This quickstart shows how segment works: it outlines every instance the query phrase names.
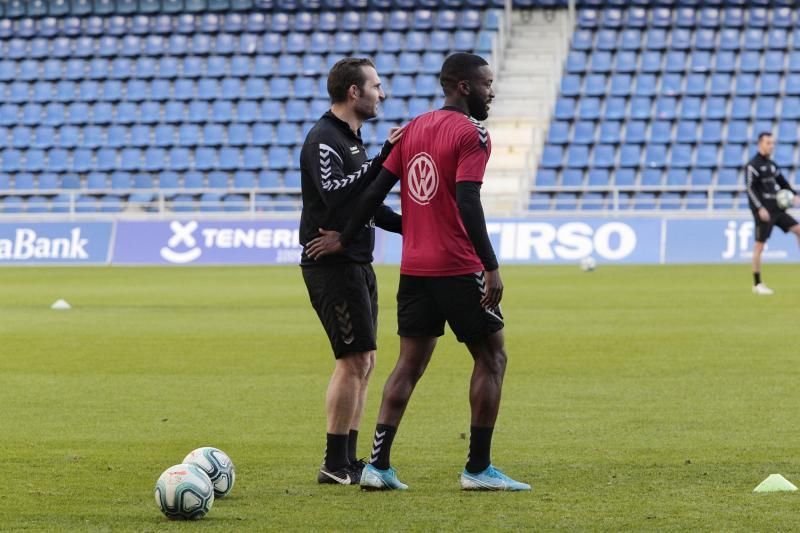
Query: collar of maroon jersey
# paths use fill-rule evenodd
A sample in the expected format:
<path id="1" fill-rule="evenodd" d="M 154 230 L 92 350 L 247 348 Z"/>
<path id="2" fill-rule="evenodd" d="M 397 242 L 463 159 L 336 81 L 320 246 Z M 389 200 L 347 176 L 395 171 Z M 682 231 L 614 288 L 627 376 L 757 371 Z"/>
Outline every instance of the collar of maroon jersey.
<path id="1" fill-rule="evenodd" d="M 439 110 L 448 111 L 452 111 L 457 112 L 466 116 L 470 116 L 466 113 L 460 108 L 456 106 L 444 106 Z"/>

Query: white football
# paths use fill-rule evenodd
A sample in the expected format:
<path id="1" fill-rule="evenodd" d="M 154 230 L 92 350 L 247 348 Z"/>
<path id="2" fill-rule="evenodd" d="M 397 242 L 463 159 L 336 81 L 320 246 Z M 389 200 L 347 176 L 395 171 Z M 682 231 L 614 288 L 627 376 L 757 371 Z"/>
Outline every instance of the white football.
<path id="1" fill-rule="evenodd" d="M 157 505 L 166 516 L 171 519 L 199 519 L 206 515 L 213 505 L 214 499 L 214 487 L 207 474 L 197 466 L 189 464 L 180 464 L 171 467 L 164 471 L 157 481 L 154 492 Z"/>
<path id="2" fill-rule="evenodd" d="M 785 189 L 781 189 L 776 195 L 776 199 L 778 207 L 783 210 L 787 209 L 793 205 L 795 195 L 791 190 Z"/>
<path id="3" fill-rule="evenodd" d="M 217 448 L 211 447 L 202 447 L 191 451 L 184 459 L 182 463 L 193 464 L 199 467 L 208 475 L 214 486 L 214 491 L 217 498 L 223 497 L 229 493 L 233 487 L 235 480 L 235 468 L 233 462 L 227 454 Z"/>
<path id="4" fill-rule="evenodd" d="M 596 261 L 592 256 L 588 256 L 581 259 L 580 264 L 581 269 L 585 272 L 589 272 L 594 271 L 597 265 Z"/>

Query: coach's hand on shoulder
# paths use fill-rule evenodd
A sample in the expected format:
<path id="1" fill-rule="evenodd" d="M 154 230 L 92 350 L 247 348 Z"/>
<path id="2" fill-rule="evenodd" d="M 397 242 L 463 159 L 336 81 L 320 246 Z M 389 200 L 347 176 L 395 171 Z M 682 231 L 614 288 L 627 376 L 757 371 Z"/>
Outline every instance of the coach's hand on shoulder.
<path id="1" fill-rule="evenodd" d="M 388 142 L 394 145 L 402 138 L 405 126 L 406 125 L 402 125 L 402 126 L 390 128 L 389 133 Z"/>
<path id="2" fill-rule="evenodd" d="M 388 138 L 384 144 L 381 151 L 381 157 L 387 158 L 392 149 L 402 137 L 404 131 L 405 125 L 399 127 L 395 127 L 390 129 Z"/>
<path id="3" fill-rule="evenodd" d="M 763 207 L 762 207 L 758 209 L 759 218 L 764 222 L 769 222 L 770 220 L 770 215 L 767 209 Z"/>
<path id="4" fill-rule="evenodd" d="M 341 253 L 344 249 L 339 239 L 340 233 L 335 231 L 330 231 L 319 228 L 320 236 L 310 241 L 306 247 L 306 253 L 308 257 L 314 260 L 329 254 Z"/>
<path id="5" fill-rule="evenodd" d="M 503 285 L 498 268 L 492 271 L 485 271 L 486 292 L 481 301 L 481 305 L 486 308 L 494 308 L 498 306 L 502 298 L 503 290 Z"/>

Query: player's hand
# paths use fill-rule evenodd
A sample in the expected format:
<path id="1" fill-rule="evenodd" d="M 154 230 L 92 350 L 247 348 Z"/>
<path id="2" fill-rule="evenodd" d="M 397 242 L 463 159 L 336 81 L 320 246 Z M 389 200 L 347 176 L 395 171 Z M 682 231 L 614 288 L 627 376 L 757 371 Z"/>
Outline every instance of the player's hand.
<path id="1" fill-rule="evenodd" d="M 339 240 L 340 233 L 335 231 L 331 231 L 319 228 L 320 236 L 310 241 L 306 247 L 306 253 L 309 258 L 316 260 L 326 255 L 340 253 L 345 249 Z"/>
<path id="2" fill-rule="evenodd" d="M 795 194 L 793 203 L 794 207 L 800 207 L 800 195 L 796 195 Z"/>
<path id="3" fill-rule="evenodd" d="M 405 126 L 406 125 L 390 128 L 389 135 L 387 140 L 390 144 L 394 145 L 402 138 Z"/>
<path id="4" fill-rule="evenodd" d="M 770 217 L 769 213 L 767 209 L 763 207 L 762 207 L 758 209 L 759 218 L 764 222 L 768 222 L 770 221 Z"/>
<path id="5" fill-rule="evenodd" d="M 481 305 L 485 308 L 496 308 L 499 304 L 502 298 L 503 290 L 503 284 L 500 276 L 499 269 L 491 271 L 486 271 L 485 274 L 486 292 L 481 301 Z"/>
<path id="6" fill-rule="evenodd" d="M 405 125 L 398 127 L 394 127 L 389 130 L 389 136 L 382 148 L 380 155 L 384 159 L 388 157 L 391 151 L 396 144 L 402 137 L 404 130 Z"/>

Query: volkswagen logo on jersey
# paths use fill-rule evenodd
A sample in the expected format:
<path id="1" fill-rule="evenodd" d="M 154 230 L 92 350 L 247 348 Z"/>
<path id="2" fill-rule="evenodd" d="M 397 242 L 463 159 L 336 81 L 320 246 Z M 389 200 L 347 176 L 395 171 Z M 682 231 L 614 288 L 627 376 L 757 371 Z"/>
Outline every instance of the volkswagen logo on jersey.
<path id="1" fill-rule="evenodd" d="M 439 183 L 438 171 L 434 162 L 431 156 L 425 152 L 421 152 L 415 156 L 409 163 L 407 169 L 407 177 L 409 196 L 418 204 L 423 206 L 428 205 L 437 192 Z"/>

